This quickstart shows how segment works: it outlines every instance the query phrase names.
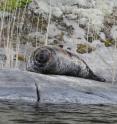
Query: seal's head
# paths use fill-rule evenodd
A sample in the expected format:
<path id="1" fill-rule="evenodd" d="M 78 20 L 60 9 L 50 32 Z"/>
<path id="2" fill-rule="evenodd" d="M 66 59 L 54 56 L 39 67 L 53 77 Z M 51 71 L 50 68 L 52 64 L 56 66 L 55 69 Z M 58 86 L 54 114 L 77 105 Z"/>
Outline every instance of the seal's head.
<path id="1" fill-rule="evenodd" d="M 49 61 L 51 57 L 51 51 L 48 49 L 44 47 L 40 48 L 39 48 L 35 50 L 31 56 L 29 61 L 27 63 L 27 69 L 28 71 L 41 72 L 42 70 L 46 65 Z"/>
<path id="2" fill-rule="evenodd" d="M 42 64 L 40 63 L 45 63 L 49 61 L 50 55 L 50 51 L 46 49 L 41 49 L 38 51 L 39 52 L 35 54 L 35 59 L 38 63 Z"/>

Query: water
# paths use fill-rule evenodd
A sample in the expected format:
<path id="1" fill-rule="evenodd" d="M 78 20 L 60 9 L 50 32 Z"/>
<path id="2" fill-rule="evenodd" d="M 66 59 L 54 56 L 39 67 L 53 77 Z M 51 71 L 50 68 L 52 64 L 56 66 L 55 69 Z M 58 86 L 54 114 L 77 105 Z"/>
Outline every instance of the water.
<path id="1" fill-rule="evenodd" d="M 61 105 L 43 104 L 36 104 L 22 103 L 0 102 L 0 124 L 117 124 L 117 106 L 115 105 L 110 105 L 112 106 L 106 105 L 83 105 L 73 104 Z"/>

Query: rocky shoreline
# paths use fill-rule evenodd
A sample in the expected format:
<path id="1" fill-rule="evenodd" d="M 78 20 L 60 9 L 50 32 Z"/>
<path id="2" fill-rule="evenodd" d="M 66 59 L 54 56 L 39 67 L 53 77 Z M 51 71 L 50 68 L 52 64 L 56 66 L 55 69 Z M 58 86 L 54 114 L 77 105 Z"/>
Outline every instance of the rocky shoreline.
<path id="1" fill-rule="evenodd" d="M 111 103 L 117 103 L 116 93 L 117 73 L 117 21 L 117 2 L 113 0 L 112 1 L 106 0 L 68 0 L 62 1 L 64 0 L 53 1 L 50 3 L 46 0 L 34 0 L 22 7 L 21 6 L 17 8 L 13 6 L 9 10 L 1 8 L 1 1 L 0 4 L 0 68 L 0 99 L 25 99 L 33 101 L 37 101 L 35 82 L 36 81 L 38 85 L 41 95 L 41 102 L 59 103 L 80 103 L 84 104 Z M 96 75 L 103 76 L 107 81 L 107 83 L 98 82 L 84 79 L 61 76 L 50 76 L 32 73 L 26 72 L 26 62 L 35 48 L 45 45 L 46 37 L 48 32 L 48 39 L 47 41 L 48 45 L 63 45 L 64 49 L 68 49 L 77 54 L 86 62 Z M 49 16 L 51 17 L 49 26 L 48 22 Z M 47 28 L 50 30 L 47 32 Z"/>
<path id="2" fill-rule="evenodd" d="M 116 18 L 117 16 L 116 11 L 117 3 L 112 1 L 104 0 L 105 1 L 98 0 L 94 0 L 88 1 L 84 0 L 80 1 L 81 0 L 75 1 L 77 0 L 69 1 L 70 0 L 64 1 L 52 1 L 51 6 L 51 21 L 49 25 L 48 40 L 48 45 L 58 45 L 62 44 L 64 47 L 64 49 L 69 49 L 74 52 L 82 56 L 89 54 L 92 54 L 99 50 L 100 53 L 100 48 L 108 49 L 112 49 L 116 48 L 117 30 Z M 1 49 L 5 49 L 5 53 L 8 59 L 7 64 L 8 62 L 10 66 L 10 61 L 13 61 L 15 54 L 18 59 L 24 61 L 29 57 L 31 52 L 37 47 L 44 45 L 47 37 L 48 19 L 49 15 L 49 11 L 50 3 L 45 0 L 44 1 L 40 0 L 34 0 L 28 3 L 24 8 L 13 9 L 9 11 L 5 11 L 1 10 L 0 13 L 0 24 L 1 28 L 0 39 L 0 45 Z M 22 52 L 25 57 L 22 59 Z M 21 55 L 19 59 L 17 54 Z M 101 62 L 101 57 L 100 60 Z M 104 60 L 107 61 L 109 60 Z"/>
<path id="3" fill-rule="evenodd" d="M 86 46 L 89 45 L 91 46 L 89 47 L 93 47 L 92 43 L 96 41 L 107 47 L 112 46 L 115 44 L 117 31 L 116 32 L 117 26 L 116 21 L 115 21 L 117 17 L 116 10 L 117 4 L 112 1 L 104 0 L 102 3 L 101 0 L 94 0 L 88 1 L 84 0 L 80 1 L 81 0 L 77 1 L 74 0 L 71 2 L 68 0 L 66 2 L 59 0 L 57 5 L 57 1 L 53 1 L 51 4 L 51 21 L 49 26 L 48 39 L 48 44 L 53 44 L 55 45 L 60 44 L 64 44 L 65 48 L 69 47 L 74 51 L 80 53 L 87 53 L 86 52 L 86 50 L 82 52 L 82 49 L 77 51 L 77 45 L 81 44 L 80 47 L 82 48 L 82 44 Z M 48 1 L 44 0 L 45 1 L 39 0 L 33 0 L 33 1 L 29 3 L 24 7 L 26 8 L 20 8 L 13 10 L 9 11 L 0 11 L 0 23 L 2 27 L 1 30 L 2 30 L 1 39 L 2 41 L 0 46 L 4 46 L 3 42 L 7 42 L 8 35 L 10 41 L 12 45 L 16 45 L 18 38 L 21 44 L 31 43 L 34 47 L 39 46 L 44 44 L 46 36 L 48 24 L 48 18 L 50 10 L 49 11 L 50 4 Z M 60 5 L 59 3 L 60 1 L 61 3 Z"/>

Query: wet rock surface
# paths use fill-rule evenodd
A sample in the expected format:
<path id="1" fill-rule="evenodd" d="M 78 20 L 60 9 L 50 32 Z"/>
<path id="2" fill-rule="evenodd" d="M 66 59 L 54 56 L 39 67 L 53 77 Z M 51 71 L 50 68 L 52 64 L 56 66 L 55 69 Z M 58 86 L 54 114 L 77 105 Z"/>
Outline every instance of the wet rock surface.
<path id="1" fill-rule="evenodd" d="M 37 94 L 35 84 L 36 83 L 38 87 L 39 91 L 40 99 L 40 103 L 53 103 L 57 104 L 64 103 L 72 103 L 91 104 L 100 104 L 117 103 L 117 92 L 116 88 L 117 88 L 116 84 L 114 85 L 113 85 L 109 83 L 97 82 L 98 81 L 89 80 L 78 78 L 64 76 L 46 75 L 39 74 L 28 72 L 24 72 L 16 70 L 0 70 L 0 99 L 5 100 L 23 100 L 27 101 L 36 102 L 37 100 Z"/>

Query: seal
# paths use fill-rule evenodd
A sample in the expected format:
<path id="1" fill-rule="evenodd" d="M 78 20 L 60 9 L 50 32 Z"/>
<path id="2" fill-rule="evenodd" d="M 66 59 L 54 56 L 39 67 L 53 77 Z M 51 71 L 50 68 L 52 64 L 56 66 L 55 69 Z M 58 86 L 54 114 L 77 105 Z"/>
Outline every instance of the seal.
<path id="1" fill-rule="evenodd" d="M 30 58 L 27 63 L 27 70 L 30 71 L 38 73 L 48 74 L 63 75 L 79 77 L 88 79 L 92 79 L 93 80 L 105 82 L 105 79 L 98 76 L 94 74 L 92 70 L 89 67 L 84 60 L 83 60 L 76 54 L 71 52 L 71 51 L 64 49 L 60 47 L 54 46 L 42 46 L 44 47 L 40 47 L 35 50 L 34 51 L 30 57 Z"/>

